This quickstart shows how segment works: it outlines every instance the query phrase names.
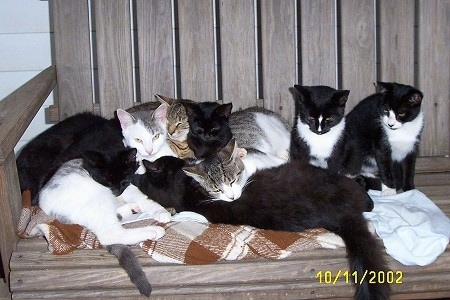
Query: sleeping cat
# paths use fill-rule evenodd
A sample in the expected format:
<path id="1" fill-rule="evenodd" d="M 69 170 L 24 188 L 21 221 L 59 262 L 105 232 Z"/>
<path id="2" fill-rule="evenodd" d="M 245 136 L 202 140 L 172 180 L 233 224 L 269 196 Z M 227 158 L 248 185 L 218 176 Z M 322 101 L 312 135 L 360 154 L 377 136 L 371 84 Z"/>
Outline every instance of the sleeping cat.
<path id="1" fill-rule="evenodd" d="M 189 147 L 193 151 L 196 158 L 200 159 L 216 153 L 227 144 L 232 137 L 232 133 L 229 124 L 229 120 L 232 108 L 232 103 L 222 104 L 222 105 L 216 102 L 203 102 L 199 103 L 193 102 L 183 102 L 188 118 L 189 128 L 189 132 L 187 136 L 187 140 Z"/>
<path id="2" fill-rule="evenodd" d="M 189 102 L 193 102 L 193 101 L 185 99 L 176 100 L 165 96 L 160 95 L 156 95 L 156 97 L 161 103 L 165 103 L 168 105 L 167 118 L 167 137 L 168 143 L 170 147 L 177 157 L 184 159 L 191 158 L 195 158 L 194 152 L 190 149 L 187 140 L 187 136 L 189 132 L 189 128 L 188 117 L 183 103 Z"/>
<path id="3" fill-rule="evenodd" d="M 337 173 L 342 173 L 345 156 L 344 154 L 351 155 L 344 149 L 347 145 L 345 139 L 345 106 L 349 94 L 349 90 L 337 90 L 327 86 L 304 86 L 296 85 L 290 90 L 295 99 L 296 109 L 291 139 L 290 152 L 291 159 L 297 159 L 302 160 L 311 164 L 331 171 Z"/>
<path id="4" fill-rule="evenodd" d="M 154 160 L 162 156 L 168 155 L 175 156 L 175 154 L 170 148 L 167 142 L 167 118 L 166 118 L 168 106 L 165 104 L 160 104 L 155 110 L 139 109 L 133 108 L 131 113 L 121 109 L 116 111 L 122 129 L 123 139 L 123 143 L 127 146 L 136 148 L 138 152 L 137 159 L 140 162 L 144 159 L 150 160 Z M 141 163 L 137 172 L 140 173 L 144 172 L 144 169 Z"/>
<path id="5" fill-rule="evenodd" d="M 396 190 L 408 191 L 415 188 L 414 181 L 415 164 L 424 122 L 424 116 L 421 106 L 423 96 L 422 92 L 412 86 L 396 83 L 378 82 L 376 86 L 379 92 L 368 97 L 357 104 L 347 116 L 346 130 L 356 146 L 357 155 L 353 155 L 350 169 L 354 168 L 352 172 L 361 173 L 373 173 L 378 171 L 381 180 L 384 185 L 383 195 L 395 194 Z"/>
<path id="6" fill-rule="evenodd" d="M 367 270 L 378 272 L 387 270 L 381 246 L 369 230 L 362 213 L 373 208 L 373 203 L 362 188 L 355 181 L 343 176 L 333 175 L 321 169 L 298 160 L 269 169 L 258 171 L 249 178 L 246 187 L 239 199 L 231 202 L 214 200 L 197 181 L 190 168 L 185 174 L 186 162 L 173 157 L 163 157 L 153 162 L 143 161 L 148 171 L 140 178 L 139 188 L 147 192 L 149 197 L 166 206 L 177 207 L 177 211 L 188 210 L 203 214 L 210 222 L 240 225 L 244 224 L 264 229 L 294 231 L 323 227 L 338 234 L 345 242 L 351 272 L 363 273 Z M 361 284 L 356 284 L 355 299 L 388 299 L 390 292 L 389 284 L 369 284 L 367 277 Z M 203 169 L 209 169 L 210 161 L 204 159 L 201 163 Z"/>
<path id="7" fill-rule="evenodd" d="M 289 125 L 281 116 L 276 113 L 266 109 L 258 107 L 252 107 L 232 113 L 229 122 L 233 136 L 236 140 L 238 147 L 246 149 L 253 149 L 282 158 L 286 161 L 289 159 L 289 153 L 291 129 Z"/>

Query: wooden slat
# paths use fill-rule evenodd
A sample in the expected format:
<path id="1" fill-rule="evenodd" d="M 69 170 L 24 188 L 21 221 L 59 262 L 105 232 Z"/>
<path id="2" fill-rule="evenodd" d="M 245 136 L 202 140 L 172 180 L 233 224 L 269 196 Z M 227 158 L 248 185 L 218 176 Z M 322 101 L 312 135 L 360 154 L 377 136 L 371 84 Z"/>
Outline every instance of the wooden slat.
<path id="1" fill-rule="evenodd" d="M 138 0 L 136 9 L 139 58 L 139 73 L 141 102 L 154 101 L 154 95 L 159 94 L 174 98 L 175 96 L 175 80 L 173 50 L 172 13 L 171 0 L 154 1 Z"/>
<path id="2" fill-rule="evenodd" d="M 335 2 L 326 0 L 314 1 L 302 0 L 300 9 L 301 13 L 300 19 L 301 19 L 300 33 L 301 39 L 301 76 L 303 85 L 325 85 L 337 88 L 337 77 L 336 30 Z"/>
<path id="3" fill-rule="evenodd" d="M 450 89 L 449 85 L 450 79 L 450 0 L 442 0 L 430 1 L 422 0 L 417 3 L 419 3 L 419 36 L 418 61 L 419 65 L 418 80 L 419 89 L 424 93 L 424 99 L 422 104 L 424 107 L 426 124 L 424 129 L 421 147 L 421 155 L 450 155 L 450 140 L 449 136 L 450 128 Z"/>
<path id="4" fill-rule="evenodd" d="M 261 8 L 261 48 L 263 59 L 263 91 L 264 107 L 279 113 L 288 121 L 293 122 L 294 102 L 288 89 L 295 84 L 298 80 L 296 73 L 297 66 L 296 57 L 297 54 L 296 47 L 297 40 L 295 32 L 295 25 L 296 8 L 295 1 L 291 0 L 280 1 L 260 0 Z"/>
<path id="5" fill-rule="evenodd" d="M 95 2 L 95 16 L 97 36 L 98 77 L 99 79 L 99 101 L 101 113 L 105 117 L 109 118 L 113 117 L 115 110 L 119 108 L 127 108 L 133 105 L 133 70 L 132 63 L 130 7 L 129 1 L 111 0 L 99 0 Z"/>
<path id="6" fill-rule="evenodd" d="M 198 0 L 194 1 L 184 0 L 179 0 L 178 5 L 180 52 L 181 97 L 198 101 L 212 101 L 216 100 L 216 82 L 214 52 L 214 41 L 213 14 L 212 1 L 208 0 Z"/>
<path id="7" fill-rule="evenodd" d="M 255 31 L 255 9 L 253 0 L 234 0 L 230 1 L 219 1 L 220 23 L 220 50 L 222 59 L 221 63 L 222 71 L 222 90 L 224 103 L 232 102 L 234 111 L 235 110 L 252 106 L 257 106 L 256 85 L 256 64 Z"/>
<path id="8" fill-rule="evenodd" d="M 439 156 L 434 157 L 420 157 L 417 159 L 416 166 L 416 173 L 433 172 L 446 172 L 450 171 L 450 157 L 446 156 Z"/>
<path id="9" fill-rule="evenodd" d="M 340 51 L 342 60 L 341 80 L 342 88 L 350 90 L 349 99 L 346 106 L 348 111 L 363 98 L 371 94 L 375 91 L 373 85 L 376 79 L 375 48 L 375 39 L 374 0 L 346 0 L 340 2 L 341 38 L 341 47 Z"/>
<path id="10" fill-rule="evenodd" d="M 377 36 L 379 39 L 379 55 L 378 59 L 380 68 L 380 72 L 378 76 L 381 81 L 393 82 L 397 82 L 414 86 L 414 24 L 414 19 L 415 9 L 414 0 L 401 0 L 397 1 L 381 0 L 379 3 L 379 11 L 378 11 L 380 23 L 378 28 L 379 32 Z"/>
<path id="11" fill-rule="evenodd" d="M 88 0 L 71 1 L 63 0 L 52 0 L 52 15 L 54 26 L 55 55 L 58 77 L 58 87 L 57 85 L 59 111 L 61 120 L 76 113 L 88 110 L 93 111 L 93 91 L 91 73 L 91 59 L 90 48 L 89 27 Z"/>

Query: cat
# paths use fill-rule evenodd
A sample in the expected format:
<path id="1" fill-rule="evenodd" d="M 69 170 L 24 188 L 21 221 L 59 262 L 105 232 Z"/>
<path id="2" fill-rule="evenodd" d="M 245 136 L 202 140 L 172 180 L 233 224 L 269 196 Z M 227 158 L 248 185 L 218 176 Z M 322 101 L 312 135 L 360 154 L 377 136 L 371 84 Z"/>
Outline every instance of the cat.
<path id="1" fill-rule="evenodd" d="M 140 167 L 136 172 L 140 173 L 145 171 L 141 163 L 142 159 L 153 160 L 157 159 L 159 157 L 167 155 L 175 156 L 175 154 L 170 148 L 167 142 L 167 120 L 166 116 L 168 107 L 167 104 L 161 104 L 154 110 L 148 110 L 147 107 L 142 109 L 134 108 L 131 109 L 131 113 L 121 109 L 117 109 L 116 113 L 122 129 L 123 143 L 127 146 L 136 148 L 138 152 L 137 159 L 140 163 Z M 152 103 L 149 107 L 153 107 Z"/>
<path id="2" fill-rule="evenodd" d="M 287 161 L 289 157 L 290 139 L 291 129 L 288 123 L 278 114 L 272 111 L 258 107 L 251 107 L 246 109 L 237 111 L 231 114 L 229 122 L 232 133 L 239 147 L 246 149 L 253 149 L 283 158 Z"/>
<path id="3" fill-rule="evenodd" d="M 214 199 L 197 180 L 187 162 L 174 157 L 162 157 L 154 162 L 143 161 L 148 171 L 140 179 L 138 187 L 148 192 L 149 197 L 165 205 L 177 207 L 178 211 L 187 210 L 202 214 L 212 223 L 221 223 L 237 225 L 248 225 L 263 229 L 293 231 L 298 231 L 322 227 L 334 232 L 342 238 L 346 246 L 351 273 L 363 274 L 367 270 L 378 272 L 387 270 L 382 247 L 378 241 L 370 232 L 362 213 L 373 209 L 373 203 L 361 186 L 353 180 L 344 176 L 335 175 L 327 171 L 299 160 L 292 161 L 274 168 L 257 171 L 248 179 L 248 183 L 239 199 L 229 202 Z M 356 284 L 355 299 L 388 299 L 390 292 L 389 284 L 369 284 L 367 277 L 363 282 Z M 208 169 L 209 160 L 200 161 L 203 169 Z"/>
<path id="4" fill-rule="evenodd" d="M 296 85 L 290 89 L 295 101 L 295 111 L 294 124 L 291 135 L 290 156 L 291 160 L 302 160 L 311 164 L 331 171 L 335 173 L 345 173 L 343 165 L 346 159 L 345 155 L 352 155 L 344 148 L 351 146 L 346 143 L 345 123 L 346 125 L 345 108 L 350 90 L 339 90 L 326 86 L 306 86 Z"/>
<path id="5" fill-rule="evenodd" d="M 378 92 L 369 96 L 356 105 L 347 115 L 346 130 L 356 146 L 356 155 L 352 155 L 352 160 L 347 167 L 352 173 L 373 173 L 378 172 L 383 186 L 382 191 L 383 195 L 395 194 L 397 190 L 407 191 L 415 188 L 414 181 L 415 164 L 419 145 L 424 124 L 424 114 L 421 107 L 423 92 L 411 86 L 393 82 L 382 82 L 378 81 L 376 85 Z"/>
<path id="6" fill-rule="evenodd" d="M 232 103 L 222 104 L 215 102 L 203 102 L 199 103 L 193 102 L 183 102 L 188 118 L 189 128 L 189 132 L 187 136 L 187 140 L 189 147 L 193 151 L 196 158 L 201 159 L 216 153 L 227 144 L 232 137 L 232 133 L 229 124 L 229 120 L 232 108 Z"/>
<path id="7" fill-rule="evenodd" d="M 165 96 L 159 95 L 154 95 L 161 103 L 165 103 L 168 105 L 167 118 L 167 138 L 169 146 L 176 156 L 183 159 L 195 159 L 194 153 L 189 147 L 187 140 L 187 136 L 189 132 L 189 126 L 188 117 L 183 103 L 190 102 L 194 102 L 187 99 L 182 99 L 178 100 L 170 98 Z"/>
<path id="8" fill-rule="evenodd" d="M 32 199 L 32 204 L 37 206 L 37 196 L 39 192 L 48 180 L 64 162 L 75 158 L 79 158 L 82 153 L 87 150 L 108 149 L 119 149 L 124 148 L 120 126 L 119 122 L 115 119 L 109 119 L 87 112 L 77 114 L 58 123 L 36 136 L 21 149 L 16 160 L 21 191 L 30 190 Z"/>

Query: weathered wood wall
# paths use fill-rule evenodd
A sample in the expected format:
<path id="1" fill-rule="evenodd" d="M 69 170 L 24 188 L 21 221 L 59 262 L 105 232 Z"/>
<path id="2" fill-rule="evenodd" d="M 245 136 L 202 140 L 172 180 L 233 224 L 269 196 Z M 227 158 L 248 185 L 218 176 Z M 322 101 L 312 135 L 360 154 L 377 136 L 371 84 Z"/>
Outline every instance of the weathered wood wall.
<path id="1" fill-rule="evenodd" d="M 423 91 L 426 123 L 421 150 L 423 156 L 450 155 L 450 0 L 243 0 L 91 0 L 54 0 L 52 6 L 55 29 L 55 54 L 58 77 L 59 117 L 63 118 L 84 110 L 100 110 L 101 115 L 110 116 L 118 107 L 128 107 L 137 102 L 153 101 L 153 95 L 157 93 L 173 97 L 188 98 L 198 101 L 214 101 L 233 102 L 235 109 L 258 105 L 280 112 L 287 120 L 292 120 L 294 104 L 288 88 L 296 83 L 307 85 L 327 85 L 337 88 L 351 90 L 348 110 L 366 96 L 374 92 L 373 83 L 378 80 L 399 82 L 416 86 Z"/>

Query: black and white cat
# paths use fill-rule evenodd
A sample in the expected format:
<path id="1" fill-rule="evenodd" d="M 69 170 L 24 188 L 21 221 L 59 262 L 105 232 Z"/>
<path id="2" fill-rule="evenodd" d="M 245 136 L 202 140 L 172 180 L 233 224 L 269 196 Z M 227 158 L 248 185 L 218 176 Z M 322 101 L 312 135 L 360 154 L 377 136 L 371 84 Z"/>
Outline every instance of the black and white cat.
<path id="1" fill-rule="evenodd" d="M 162 157 L 154 162 L 144 162 L 147 171 L 136 184 L 154 200 L 166 206 L 176 207 L 177 211 L 188 210 L 203 214 L 210 222 L 240 225 L 244 224 L 264 229 L 295 231 L 300 231 L 311 228 L 323 227 L 338 234 L 345 241 L 351 272 L 364 273 L 366 269 L 377 272 L 388 270 L 383 257 L 382 247 L 370 232 L 362 213 L 373 208 L 373 204 L 362 187 L 352 179 L 330 173 L 302 161 L 297 160 L 269 169 L 258 171 L 249 178 L 246 187 L 239 199 L 231 202 L 216 200 L 203 188 L 184 161 L 173 157 Z M 390 292 L 389 284 L 370 284 L 366 278 L 362 283 L 356 285 L 355 299 L 388 299 Z M 211 162 L 205 159 L 201 163 L 203 169 L 208 169 Z"/>
<path id="2" fill-rule="evenodd" d="M 345 139 L 345 107 L 349 94 L 349 90 L 339 90 L 326 86 L 306 86 L 296 85 L 290 90 L 294 97 L 296 110 L 291 138 L 290 155 L 291 159 L 296 160 L 302 160 L 308 162 L 313 165 L 329 170 L 336 173 L 342 173 L 342 165 L 345 158 L 343 154 L 346 146 Z"/>
<path id="3" fill-rule="evenodd" d="M 411 86 L 397 83 L 377 82 L 377 88 L 378 92 L 366 98 L 356 105 L 347 115 L 346 130 L 356 148 L 352 156 L 351 166 L 347 169 L 355 169 L 350 172 L 363 173 L 373 173 L 378 172 L 383 185 L 383 195 L 395 194 L 397 190 L 407 191 L 415 188 L 414 181 L 415 164 L 422 131 L 424 124 L 424 114 L 421 107 L 423 96 L 422 92 Z"/>
<path id="4" fill-rule="evenodd" d="M 188 147 L 193 151 L 196 158 L 200 159 L 216 153 L 227 144 L 232 137 L 232 133 L 229 124 L 229 120 L 232 108 L 232 103 L 220 104 L 216 102 L 202 102 L 198 103 L 194 102 L 182 101 L 188 117 L 189 128 L 189 132 L 187 136 Z"/>

